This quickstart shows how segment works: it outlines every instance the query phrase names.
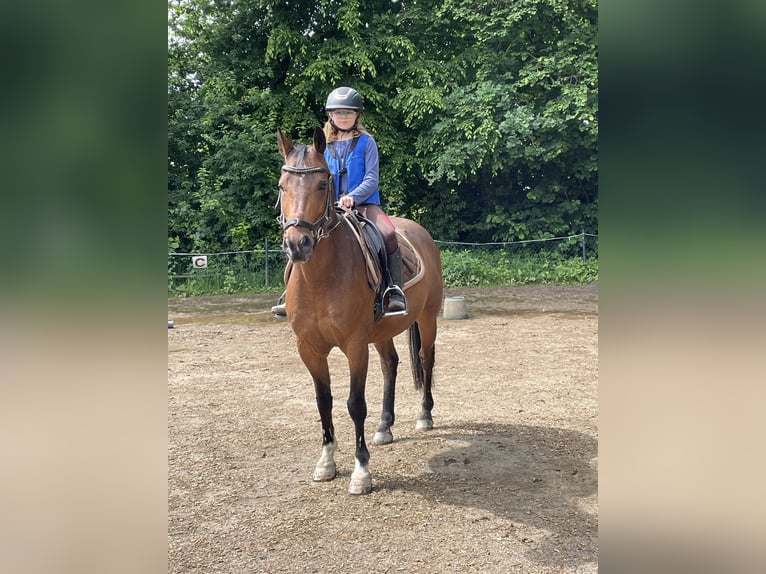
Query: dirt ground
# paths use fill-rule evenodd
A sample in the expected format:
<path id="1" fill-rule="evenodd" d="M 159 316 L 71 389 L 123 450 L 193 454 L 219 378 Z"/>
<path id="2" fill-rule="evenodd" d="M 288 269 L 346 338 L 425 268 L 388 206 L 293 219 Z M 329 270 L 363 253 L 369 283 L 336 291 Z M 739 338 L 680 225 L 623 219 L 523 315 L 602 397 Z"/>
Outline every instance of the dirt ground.
<path id="1" fill-rule="evenodd" d="M 379 418 L 382 398 L 382 377 L 373 347 L 367 389 L 368 412 L 367 433 L 373 489 L 368 496 L 355 497 L 346 493 L 353 462 L 353 428 L 345 406 L 348 389 L 346 358 L 336 349 L 330 356 L 335 401 L 338 477 L 332 482 L 313 483 L 310 477 L 321 450 L 321 431 L 311 380 L 297 353 L 289 325 L 268 312 L 276 296 L 220 297 L 169 300 L 168 317 L 175 325 L 168 332 L 168 524 L 170 573 L 454 573 L 597 572 L 597 460 L 598 294 L 596 285 L 447 290 L 446 295 L 465 295 L 469 318 L 462 320 L 439 319 L 434 390 L 434 430 L 425 433 L 413 430 L 421 401 L 412 383 L 405 335 L 395 339 L 401 360 L 393 445 L 370 445 Z"/>

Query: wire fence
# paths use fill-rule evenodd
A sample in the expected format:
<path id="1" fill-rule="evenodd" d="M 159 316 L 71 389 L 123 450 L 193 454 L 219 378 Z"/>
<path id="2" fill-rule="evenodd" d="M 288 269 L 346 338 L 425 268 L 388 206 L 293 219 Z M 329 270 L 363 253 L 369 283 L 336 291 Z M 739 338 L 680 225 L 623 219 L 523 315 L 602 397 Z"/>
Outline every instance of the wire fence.
<path id="1" fill-rule="evenodd" d="M 487 243 L 467 242 L 457 242 L 434 240 L 437 245 L 486 248 L 491 247 L 507 247 L 516 245 L 527 246 L 534 244 L 549 244 L 549 242 L 564 241 L 570 241 L 570 247 L 573 240 L 579 240 L 581 247 L 581 256 L 584 261 L 587 257 L 586 250 L 587 237 L 597 239 L 597 235 L 583 232 L 573 235 L 540 239 L 505 242 L 491 242 Z"/>
<path id="2" fill-rule="evenodd" d="M 284 287 L 283 274 L 286 260 L 280 246 L 275 246 L 266 240 L 262 248 L 244 251 L 232 251 L 208 253 L 192 253 L 172 252 L 168 254 L 168 290 L 171 295 L 182 296 L 200 293 L 225 293 L 275 291 Z M 435 240 L 441 251 L 457 252 L 472 251 L 496 253 L 500 251 L 507 256 L 551 254 L 550 256 L 588 259 L 598 256 L 598 235 L 583 232 L 573 235 L 541 239 L 485 243 Z"/>

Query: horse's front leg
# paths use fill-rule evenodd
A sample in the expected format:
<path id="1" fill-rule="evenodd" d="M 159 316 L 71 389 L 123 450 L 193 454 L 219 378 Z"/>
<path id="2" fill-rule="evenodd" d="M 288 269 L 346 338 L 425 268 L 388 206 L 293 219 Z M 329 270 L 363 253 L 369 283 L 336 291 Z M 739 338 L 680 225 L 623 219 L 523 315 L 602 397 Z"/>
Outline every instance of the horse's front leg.
<path id="1" fill-rule="evenodd" d="M 372 488 L 372 481 L 369 469 L 369 452 L 366 445 L 364 433 L 364 424 L 367 414 L 367 408 L 365 394 L 366 379 L 369 359 L 369 353 L 366 341 L 345 352 L 349 361 L 350 377 L 350 391 L 347 406 L 355 428 L 355 466 L 349 485 L 349 494 L 368 494 Z"/>
<path id="2" fill-rule="evenodd" d="M 325 383 L 314 378 L 315 394 L 323 431 L 322 452 L 313 474 L 313 481 L 328 481 L 334 479 L 337 473 L 334 455 L 336 448 L 336 443 L 332 418 L 332 408 L 333 400 L 329 380 Z"/>
<path id="3" fill-rule="evenodd" d="M 313 481 L 328 481 L 334 479 L 337 473 L 334 455 L 336 448 L 335 432 L 332 417 L 333 398 L 331 392 L 330 377 L 327 356 L 316 352 L 313 348 L 299 342 L 298 347 L 299 353 L 304 363 L 308 369 L 313 379 L 317 405 L 320 416 L 323 434 L 322 447 L 322 452 L 313 474 Z"/>
<path id="4" fill-rule="evenodd" d="M 380 445 L 393 443 L 393 435 L 391 429 L 395 421 L 395 388 L 399 358 L 392 339 L 380 343 L 376 343 L 375 346 L 380 356 L 380 361 L 384 382 L 384 390 L 380 424 L 373 438 L 373 444 Z"/>

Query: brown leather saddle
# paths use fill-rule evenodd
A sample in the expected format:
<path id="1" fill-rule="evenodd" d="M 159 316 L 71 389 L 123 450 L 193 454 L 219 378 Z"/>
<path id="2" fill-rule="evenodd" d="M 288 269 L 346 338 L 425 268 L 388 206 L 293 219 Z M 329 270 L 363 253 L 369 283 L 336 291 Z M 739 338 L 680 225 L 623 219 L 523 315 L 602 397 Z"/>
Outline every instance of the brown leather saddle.
<path id="1" fill-rule="evenodd" d="M 369 272 L 370 287 L 376 289 L 380 287 L 380 273 L 384 273 L 386 269 L 387 259 L 384 242 L 381 234 L 373 222 L 363 216 L 356 210 L 338 207 L 339 212 L 347 224 L 351 226 L 368 263 L 367 267 L 371 270 L 377 263 L 378 273 Z M 396 228 L 396 235 L 402 257 L 404 290 L 422 278 L 422 261 L 418 252 L 402 232 Z"/>

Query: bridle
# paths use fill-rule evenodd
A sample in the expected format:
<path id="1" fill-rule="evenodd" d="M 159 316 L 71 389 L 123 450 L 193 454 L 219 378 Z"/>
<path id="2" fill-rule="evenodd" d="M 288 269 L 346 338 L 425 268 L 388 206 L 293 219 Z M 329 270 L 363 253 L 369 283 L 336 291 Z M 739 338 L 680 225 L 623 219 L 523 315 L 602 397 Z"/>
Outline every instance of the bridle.
<path id="1" fill-rule="evenodd" d="M 280 190 L 279 200 L 281 213 L 278 219 L 282 227 L 283 231 L 287 231 L 291 226 L 302 227 L 309 230 L 313 239 L 317 242 L 321 239 L 328 236 L 334 227 L 325 231 L 325 226 L 333 221 L 331 214 L 334 213 L 333 207 L 334 189 L 333 181 L 329 169 L 323 166 L 299 167 L 287 165 L 283 165 L 281 170 L 291 173 L 303 175 L 305 174 L 323 172 L 327 173 L 328 184 L 327 199 L 325 210 L 321 217 L 316 221 L 312 223 L 302 219 L 294 218 L 286 221 L 281 205 L 281 195 L 282 191 Z"/>

